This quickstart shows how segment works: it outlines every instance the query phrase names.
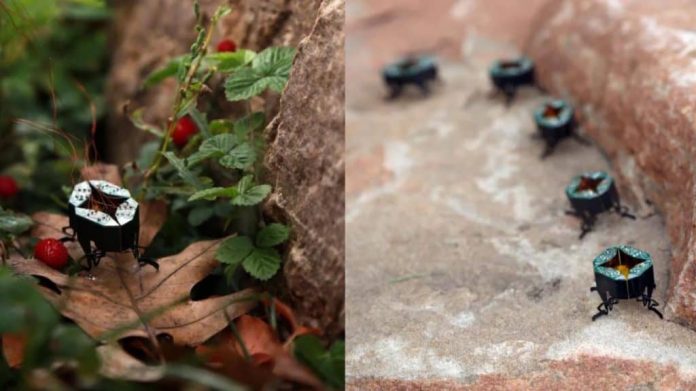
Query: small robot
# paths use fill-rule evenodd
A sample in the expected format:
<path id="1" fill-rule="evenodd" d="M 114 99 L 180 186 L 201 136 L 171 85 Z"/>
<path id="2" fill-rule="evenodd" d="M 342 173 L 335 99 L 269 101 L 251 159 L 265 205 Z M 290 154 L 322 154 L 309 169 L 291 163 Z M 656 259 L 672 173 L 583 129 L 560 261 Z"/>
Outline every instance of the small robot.
<path id="1" fill-rule="evenodd" d="M 107 252 L 131 252 L 141 266 L 150 265 L 159 270 L 159 265 L 154 259 L 141 256 L 139 244 L 139 205 L 131 196 L 130 191 L 103 180 L 88 180 L 80 183 L 75 186 L 69 198 L 69 226 L 62 229 L 67 236 L 62 241 L 73 241 L 77 240 L 84 252 L 87 260 L 86 270 L 98 265 Z"/>
<path id="2" fill-rule="evenodd" d="M 619 300 L 631 299 L 635 298 L 651 311 L 655 312 L 662 320 L 663 314 L 656 308 L 660 304 L 652 298 L 652 293 L 656 286 L 654 279 L 653 262 L 649 253 L 626 245 L 607 248 L 594 259 L 593 266 L 596 286 L 589 289 L 597 292 L 602 300 L 601 304 L 597 307 L 598 313 L 591 317 L 593 321 L 602 316 L 608 314 Z"/>
<path id="3" fill-rule="evenodd" d="M 400 96 L 405 86 L 410 85 L 416 86 L 421 90 L 424 95 L 428 95 L 430 91 L 429 83 L 437 80 L 438 74 L 438 70 L 436 62 L 434 58 L 430 56 L 408 56 L 400 60 L 385 67 L 382 71 L 383 79 L 390 91 L 389 99 L 394 99 Z"/>
<path id="4" fill-rule="evenodd" d="M 566 213 L 577 217 L 582 220 L 581 233 L 579 237 L 581 239 L 592 230 L 597 215 L 606 211 L 613 210 L 623 217 L 635 219 L 635 216 L 629 213 L 627 208 L 621 205 L 618 193 L 615 186 L 613 179 L 609 174 L 603 171 L 596 171 L 594 172 L 587 172 L 573 178 L 565 190 L 566 195 L 573 209 L 572 211 L 567 211 Z"/>
<path id="5" fill-rule="evenodd" d="M 557 144 L 562 140 L 569 137 L 574 137 L 585 144 L 586 142 L 580 139 L 574 132 L 576 124 L 574 116 L 574 111 L 571 105 L 563 100 L 557 99 L 545 103 L 538 108 L 534 113 L 534 118 L 537 128 L 539 136 L 545 141 L 546 145 L 545 149 L 542 155 L 542 159 L 550 155 L 554 150 Z"/>
<path id="6" fill-rule="evenodd" d="M 505 95 L 508 106 L 513 101 L 518 89 L 523 86 L 531 86 L 535 85 L 534 65 L 532 60 L 527 57 L 523 56 L 516 59 L 495 61 L 489 69 L 489 75 L 494 86 Z"/>

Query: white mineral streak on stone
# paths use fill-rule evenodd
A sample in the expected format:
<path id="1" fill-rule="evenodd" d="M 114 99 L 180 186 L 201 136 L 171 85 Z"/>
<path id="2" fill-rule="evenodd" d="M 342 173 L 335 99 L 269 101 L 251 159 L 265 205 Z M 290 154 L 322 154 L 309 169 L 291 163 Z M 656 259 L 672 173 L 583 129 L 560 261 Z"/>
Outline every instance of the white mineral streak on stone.
<path id="1" fill-rule="evenodd" d="M 406 379 L 414 378 L 425 373 L 425 364 L 422 359 L 422 354 L 416 354 L 408 341 L 398 335 L 394 335 L 380 340 L 374 344 L 362 344 L 352 347 L 348 360 L 358 362 L 366 359 L 375 364 L 370 367 L 376 371 L 373 373 L 365 373 L 365 371 L 361 371 L 360 376 L 368 376 L 381 375 L 386 372 L 397 378 Z M 351 375 L 350 371 L 351 365 L 347 365 L 348 375 Z"/>
<path id="2" fill-rule="evenodd" d="M 574 8 L 572 3 L 568 1 L 564 1 L 562 7 L 562 9 L 558 12 L 555 15 L 549 24 L 552 26 L 563 24 L 571 20 L 574 16 Z"/>
<path id="3" fill-rule="evenodd" d="M 383 164 L 385 169 L 393 173 L 393 179 L 380 187 L 366 191 L 360 194 L 354 202 L 350 203 L 346 206 L 346 218 L 347 222 L 351 222 L 360 212 L 362 206 L 375 200 L 382 196 L 396 191 L 405 181 L 407 176 L 413 165 L 413 160 L 410 155 L 411 147 L 403 141 L 387 141 L 384 146 L 385 155 Z"/>
<path id="4" fill-rule="evenodd" d="M 601 356 L 607 356 L 621 359 L 640 360 L 667 365 L 675 365 L 683 376 L 696 377 L 696 350 L 691 346 L 681 346 L 672 344 L 667 340 L 661 341 L 643 331 L 636 331 L 630 325 L 615 318 L 605 317 L 600 321 L 594 322 L 566 340 L 551 345 L 547 351 L 546 358 L 554 360 L 573 359 L 580 355 Z M 666 322 L 664 327 L 680 327 Z"/>
<path id="5" fill-rule="evenodd" d="M 490 128 L 483 131 L 489 139 L 489 148 L 485 165 L 482 170 L 483 176 L 479 176 L 476 180 L 477 187 L 483 191 L 491 195 L 494 201 L 504 205 L 513 205 L 513 211 L 516 218 L 524 221 L 532 219 L 534 215 L 531 197 L 523 185 L 510 186 L 508 183 L 519 170 L 518 156 L 514 153 L 520 143 L 520 137 L 527 137 L 527 132 L 520 125 L 520 118 L 514 115 L 503 115 L 496 118 Z"/>
<path id="6" fill-rule="evenodd" d="M 431 190 L 430 198 L 434 203 L 444 205 L 458 215 L 463 217 L 472 222 L 482 225 L 499 229 L 500 230 L 512 232 L 509 226 L 503 221 L 496 221 L 482 215 L 478 212 L 480 208 L 459 198 L 449 195 L 447 190 L 439 186 Z"/>
<path id="7" fill-rule="evenodd" d="M 485 345 L 474 349 L 473 354 L 483 356 L 478 360 L 482 365 L 476 372 L 480 374 L 500 372 L 500 362 L 508 361 L 512 356 L 520 364 L 530 361 L 533 357 L 534 352 L 537 350 L 537 345 L 531 341 L 521 340 L 511 340 L 498 343 Z"/>
<path id="8" fill-rule="evenodd" d="M 475 2 L 472 0 L 457 0 L 450 10 L 450 15 L 455 19 L 460 20 L 465 18 L 472 11 L 475 6 Z"/>
<path id="9" fill-rule="evenodd" d="M 475 321 L 475 316 L 471 311 L 466 311 L 460 313 L 456 315 L 451 323 L 456 326 L 460 328 L 466 328 L 472 326 Z"/>
<path id="10" fill-rule="evenodd" d="M 594 246 L 590 245 L 586 242 L 581 246 L 574 244 L 564 248 L 560 247 L 553 247 L 545 249 L 535 247 L 528 239 L 520 236 L 514 237 L 494 237 L 487 239 L 501 255 L 505 255 L 517 260 L 520 264 L 529 265 L 537 269 L 543 280 L 547 282 L 560 277 L 577 277 L 588 271 L 587 259 L 593 259 L 595 254 L 588 250 L 595 250 Z M 564 262 L 558 262 L 561 258 Z M 592 241 L 589 237 L 587 241 Z"/>

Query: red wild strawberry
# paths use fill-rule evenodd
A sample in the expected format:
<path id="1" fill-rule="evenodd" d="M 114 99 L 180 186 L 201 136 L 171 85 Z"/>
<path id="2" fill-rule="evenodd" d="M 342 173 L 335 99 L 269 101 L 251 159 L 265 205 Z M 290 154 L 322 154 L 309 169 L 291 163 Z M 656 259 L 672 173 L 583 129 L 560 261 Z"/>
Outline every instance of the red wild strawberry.
<path id="1" fill-rule="evenodd" d="M 186 116 L 179 119 L 171 135 L 174 143 L 177 147 L 181 148 L 185 146 L 193 135 L 197 133 L 198 131 L 196 124 L 187 116 Z"/>
<path id="2" fill-rule="evenodd" d="M 0 176 L 0 197 L 7 198 L 15 196 L 18 192 L 18 186 L 16 182 L 13 177 L 9 176 Z"/>
<path id="3" fill-rule="evenodd" d="M 62 269 L 67 264 L 69 256 L 67 249 L 61 241 L 51 238 L 39 240 L 36 246 L 34 252 L 35 257 L 47 265 L 55 269 Z"/>
<path id="4" fill-rule="evenodd" d="M 217 51 L 220 52 L 235 52 L 237 47 L 236 44 L 233 40 L 229 39 L 223 39 L 218 43 L 217 47 Z"/>

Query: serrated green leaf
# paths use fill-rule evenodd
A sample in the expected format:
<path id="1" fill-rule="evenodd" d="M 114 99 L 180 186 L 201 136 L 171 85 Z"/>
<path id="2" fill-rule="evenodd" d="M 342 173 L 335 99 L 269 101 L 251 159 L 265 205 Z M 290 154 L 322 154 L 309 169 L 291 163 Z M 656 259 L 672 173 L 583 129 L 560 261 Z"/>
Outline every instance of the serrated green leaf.
<path id="1" fill-rule="evenodd" d="M 237 188 L 239 193 L 243 193 L 253 186 L 254 182 L 254 178 L 253 175 L 245 175 L 245 176 L 241 178 L 237 184 Z"/>
<path id="2" fill-rule="evenodd" d="M 294 48 L 284 47 L 273 47 L 266 49 L 260 53 L 252 60 L 251 67 L 239 69 L 228 77 L 225 83 L 225 90 L 226 96 L 229 101 L 234 101 L 245 100 L 262 93 L 267 89 L 270 89 L 277 92 L 281 92 L 287 82 L 295 52 Z"/>
<path id="3" fill-rule="evenodd" d="M 281 262 L 280 256 L 276 250 L 271 248 L 256 248 L 243 260 L 242 264 L 244 268 L 249 274 L 258 279 L 264 281 L 268 280 L 276 274 L 280 268 Z"/>
<path id="4" fill-rule="evenodd" d="M 284 242 L 289 238 L 290 230 L 287 226 L 277 223 L 272 223 L 259 231 L 256 237 L 256 245 L 260 247 L 272 247 L 280 244 Z"/>
<path id="5" fill-rule="evenodd" d="M 201 182 L 193 174 L 187 167 L 184 161 L 176 156 L 173 152 L 169 151 L 163 153 L 164 156 L 177 171 L 179 175 L 184 181 L 186 183 L 198 189 L 202 188 Z"/>
<path id="6" fill-rule="evenodd" d="M 194 208 L 189 211 L 187 218 L 188 223 L 194 227 L 198 226 L 202 224 L 206 221 L 213 216 L 214 210 L 212 207 L 206 205 L 202 205 Z"/>
<path id="7" fill-rule="evenodd" d="M 268 195 L 271 191 L 271 185 L 259 185 L 258 186 L 254 186 L 232 198 L 232 204 L 239 206 L 250 206 L 255 205 L 263 201 Z"/>
<path id="8" fill-rule="evenodd" d="M 242 143 L 230 151 L 219 160 L 219 163 L 223 166 L 228 168 L 245 169 L 253 165 L 256 159 L 256 152 L 250 144 L 246 143 Z"/>
<path id="9" fill-rule="evenodd" d="M 33 220 L 28 216 L 20 214 L 16 214 L 11 212 L 0 209 L 0 231 L 8 234 L 17 235 L 21 234 L 30 229 L 34 224 Z"/>
<path id="10" fill-rule="evenodd" d="M 224 155 L 237 145 L 237 137 L 232 134 L 226 133 L 213 136 L 203 141 L 203 142 L 200 146 L 198 151 L 190 155 L 187 159 L 187 165 L 190 167 L 204 160 L 211 158 L 218 158 Z"/>
<path id="11" fill-rule="evenodd" d="M 228 238 L 221 244 L 216 253 L 216 258 L 219 262 L 236 267 L 246 259 L 255 249 L 250 239 L 245 236 L 235 236 L 237 237 Z"/>
<path id="12" fill-rule="evenodd" d="M 256 53 L 250 50 L 240 49 L 234 52 L 222 52 L 212 53 L 205 56 L 204 60 L 207 66 L 213 66 L 217 67 L 218 71 L 224 73 L 229 73 L 234 71 L 241 67 L 251 63 L 252 60 L 256 57 Z"/>
<path id="13" fill-rule="evenodd" d="M 212 188 L 206 189 L 198 191 L 189 197 L 188 201 L 190 202 L 202 199 L 209 200 L 214 200 L 219 197 L 229 197 L 231 198 L 237 195 L 237 187 L 214 187 Z"/>
<path id="14" fill-rule="evenodd" d="M 295 357 L 313 370 L 323 380 L 332 387 L 342 389 L 345 384 L 345 345 L 344 341 L 336 341 L 329 350 L 324 349 L 319 338 L 313 335 L 304 335 L 296 338 L 293 343 Z"/>

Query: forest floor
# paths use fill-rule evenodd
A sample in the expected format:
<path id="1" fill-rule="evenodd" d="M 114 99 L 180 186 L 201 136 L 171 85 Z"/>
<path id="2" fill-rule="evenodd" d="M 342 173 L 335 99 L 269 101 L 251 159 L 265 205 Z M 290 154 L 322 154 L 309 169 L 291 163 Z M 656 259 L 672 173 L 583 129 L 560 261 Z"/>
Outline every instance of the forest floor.
<path id="1" fill-rule="evenodd" d="M 663 307 L 668 283 L 669 245 L 661 215 L 644 213 L 635 221 L 612 214 L 600 215 L 594 231 L 579 241 L 580 221 L 563 213 L 570 208 L 563 192 L 572 177 L 587 170 L 612 170 L 598 148 L 570 139 L 562 142 L 551 156 L 542 160 L 543 141 L 534 138 L 533 110 L 549 97 L 533 89 L 523 89 L 510 108 L 500 99 L 491 99 L 487 68 L 491 60 L 502 53 L 515 54 L 514 49 L 478 37 L 465 42 L 466 59 L 441 63 L 441 82 L 427 99 L 416 90 L 393 102 L 384 101 L 385 92 L 368 41 L 348 37 L 346 54 L 349 59 L 346 112 L 346 239 L 347 375 L 349 383 L 362 379 L 452 380 L 466 384 L 482 383 L 481 375 L 511 380 L 551 377 L 560 364 L 586 371 L 587 378 L 562 384 L 586 384 L 607 369 L 609 384 L 691 384 L 696 374 L 696 332 L 657 317 L 636 301 L 621 301 L 609 315 L 592 322 L 600 297 L 588 289 L 594 285 L 592 259 L 607 247 L 627 243 L 653 255 L 657 288 L 654 297 Z"/>

